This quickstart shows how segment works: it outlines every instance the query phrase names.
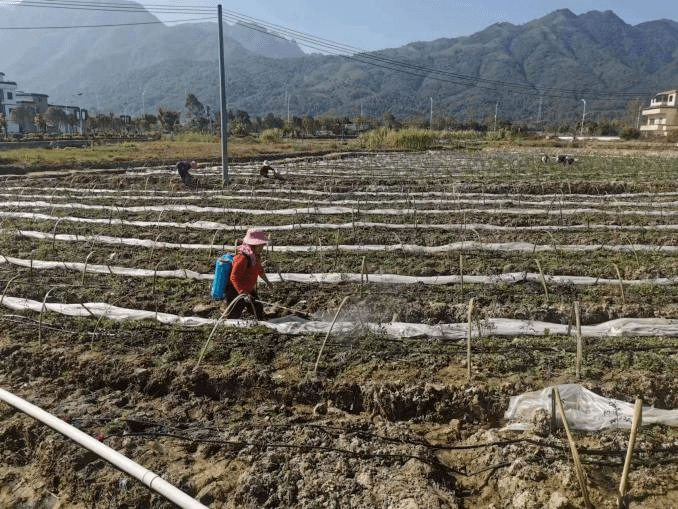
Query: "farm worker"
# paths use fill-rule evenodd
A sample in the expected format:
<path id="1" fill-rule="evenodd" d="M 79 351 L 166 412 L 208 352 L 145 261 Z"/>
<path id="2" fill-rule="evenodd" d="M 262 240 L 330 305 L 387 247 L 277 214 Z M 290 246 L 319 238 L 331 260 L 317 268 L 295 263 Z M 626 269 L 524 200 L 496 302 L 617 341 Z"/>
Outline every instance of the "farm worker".
<path id="1" fill-rule="evenodd" d="M 269 241 L 264 232 L 258 229 L 253 228 L 248 230 L 242 244 L 237 249 L 237 253 L 234 258 L 229 280 L 227 284 L 224 298 L 229 304 L 239 295 L 247 295 L 235 303 L 232 309 L 229 313 L 228 318 L 239 318 L 245 308 L 250 309 L 253 304 L 257 320 L 266 319 L 262 303 L 258 301 L 256 289 L 257 278 L 261 277 L 269 289 L 272 287 L 261 264 L 261 259 L 263 248 Z"/>
<path id="2" fill-rule="evenodd" d="M 197 165 L 195 161 L 190 161 L 186 160 L 184 161 L 179 161 L 176 166 L 178 172 L 182 180 L 186 184 L 190 184 L 193 180 L 193 176 L 189 172 L 190 169 L 196 169 Z"/>

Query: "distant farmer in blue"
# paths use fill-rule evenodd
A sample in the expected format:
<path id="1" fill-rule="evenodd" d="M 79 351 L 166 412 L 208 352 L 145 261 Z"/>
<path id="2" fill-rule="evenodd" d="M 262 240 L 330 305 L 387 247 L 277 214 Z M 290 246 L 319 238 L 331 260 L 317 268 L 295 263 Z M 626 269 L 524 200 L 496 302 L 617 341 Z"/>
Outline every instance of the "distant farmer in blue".
<path id="1" fill-rule="evenodd" d="M 195 161 L 190 161 L 186 160 L 184 161 L 179 161 L 176 166 L 176 168 L 182 180 L 186 184 L 190 184 L 193 180 L 193 176 L 189 172 L 190 169 L 196 169 L 197 165 Z"/>
<path id="2" fill-rule="evenodd" d="M 254 228 L 248 230 L 242 244 L 237 249 L 238 253 L 234 256 L 230 277 L 226 289 L 224 298 L 229 304 L 239 295 L 247 295 L 235 303 L 227 318 L 239 318 L 244 309 L 254 309 L 257 320 L 262 320 L 266 318 L 262 303 L 258 301 L 258 295 L 256 291 L 257 278 L 260 277 L 270 289 L 272 286 L 261 264 L 263 248 L 269 241 L 263 231 Z"/>

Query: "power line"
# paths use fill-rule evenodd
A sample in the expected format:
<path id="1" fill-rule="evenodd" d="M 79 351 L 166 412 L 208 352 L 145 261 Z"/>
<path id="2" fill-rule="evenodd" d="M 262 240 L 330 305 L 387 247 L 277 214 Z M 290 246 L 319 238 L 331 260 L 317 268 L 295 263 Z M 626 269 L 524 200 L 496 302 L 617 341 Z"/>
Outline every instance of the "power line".
<path id="1" fill-rule="evenodd" d="M 213 8 L 180 7 L 167 5 L 154 5 L 147 8 L 139 4 L 132 3 L 108 2 L 91 2 L 72 0 L 46 1 L 36 0 L 23 0 L 19 3 L 13 0 L 0 0 L 0 4 L 13 5 L 17 7 L 34 7 L 56 9 L 66 9 L 96 11 L 129 12 L 134 13 L 149 14 L 149 8 L 156 12 L 180 14 L 205 14 L 214 12 Z"/>
<path id="2" fill-rule="evenodd" d="M 109 24 L 85 25 L 54 26 L 28 27 L 0 27 L 0 30 L 50 30 L 67 29 L 90 28 L 108 28 L 112 27 L 135 26 L 159 24 L 163 24 L 163 22 L 159 20 L 155 21 L 127 23 Z M 183 20 L 172 21 L 174 22 L 182 22 L 203 21 L 212 20 L 214 16 L 207 18 L 191 18 Z"/>
<path id="3" fill-rule="evenodd" d="M 498 87 L 513 89 L 520 91 L 528 91 L 532 94 L 553 97 L 574 97 L 579 98 L 584 94 L 590 97 L 603 100 L 617 100 L 608 98 L 609 91 L 598 93 L 588 90 L 563 89 L 550 87 L 537 87 L 527 84 L 477 77 L 413 64 L 400 60 L 391 59 L 374 52 L 369 53 L 354 47 L 320 38 L 282 26 L 265 22 L 231 11 L 224 11 L 224 17 L 230 21 L 243 23 L 250 29 L 276 37 L 287 40 L 288 38 L 274 32 L 286 34 L 292 39 L 306 47 L 323 51 L 371 65 L 420 77 L 426 77 L 456 84 L 494 90 Z M 638 97 L 647 93 L 616 93 L 615 97 Z M 266 28 L 274 29 L 273 34 Z"/>
<path id="4" fill-rule="evenodd" d="M 232 11 L 222 10 L 223 19 L 269 36 L 287 41 L 291 39 L 300 46 L 375 67 L 420 78 L 426 78 L 467 87 L 473 87 L 495 91 L 500 88 L 511 92 L 545 97 L 578 99 L 584 96 L 594 99 L 606 101 L 614 101 L 648 95 L 647 92 L 622 92 L 611 94 L 609 90 L 601 92 L 585 89 L 564 89 L 553 87 L 538 87 L 528 84 L 495 79 L 484 78 L 411 63 L 386 57 L 383 50 L 379 52 L 371 52 L 295 30 L 288 27 L 271 23 Z M 213 7 L 180 7 L 163 4 L 156 4 L 144 6 L 132 3 L 126 4 L 115 2 L 92 2 L 72 0 L 49 1 L 25 0 L 18 4 L 4 0 L 0 0 L 0 4 L 12 4 L 25 7 L 34 7 L 56 9 L 69 9 L 93 11 L 105 11 L 149 14 L 149 10 L 165 14 L 194 14 L 207 15 L 213 12 Z M 52 27 L 2 27 L 0 30 L 22 30 L 96 28 L 158 24 L 163 21 L 148 22 Z M 173 20 L 172 23 L 210 20 L 211 17 Z"/>

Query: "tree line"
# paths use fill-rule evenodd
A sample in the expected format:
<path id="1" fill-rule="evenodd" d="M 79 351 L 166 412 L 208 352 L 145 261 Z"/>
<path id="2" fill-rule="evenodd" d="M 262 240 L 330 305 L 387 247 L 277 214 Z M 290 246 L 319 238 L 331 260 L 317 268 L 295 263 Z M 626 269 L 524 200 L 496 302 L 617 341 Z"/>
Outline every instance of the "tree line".
<path id="1" fill-rule="evenodd" d="M 591 116 L 577 123 L 548 120 L 521 122 L 511 122 L 505 119 L 488 117 L 480 120 L 473 118 L 461 120 L 451 117 L 436 115 L 423 115 L 400 119 L 387 112 L 379 119 L 364 115 L 349 116 L 324 114 L 315 118 L 309 115 L 281 117 L 270 113 L 263 117 L 251 117 L 245 110 L 228 110 L 228 135 L 233 136 L 244 136 L 276 129 L 282 137 L 309 137 L 353 135 L 377 127 L 385 127 L 390 129 L 415 128 L 456 131 L 467 130 L 482 132 L 502 130 L 516 134 L 534 131 L 545 131 L 560 134 L 579 134 L 603 136 L 620 136 L 624 138 L 634 138 L 639 136 L 639 132 L 632 119 L 601 118 L 595 122 Z M 32 108 L 22 105 L 13 110 L 11 119 L 23 125 L 33 125 L 32 131 L 40 133 L 76 133 L 82 128 L 88 134 L 117 135 L 194 132 L 205 134 L 220 135 L 221 121 L 221 111 L 212 111 L 192 93 L 186 96 L 184 112 L 159 107 L 157 114 L 144 114 L 138 117 L 100 113 L 82 120 L 73 113 L 68 113 L 57 107 L 49 107 L 44 114 L 36 114 Z M 0 129 L 7 135 L 7 119 L 0 113 Z M 630 105 L 629 110 L 635 109 L 636 105 Z"/>

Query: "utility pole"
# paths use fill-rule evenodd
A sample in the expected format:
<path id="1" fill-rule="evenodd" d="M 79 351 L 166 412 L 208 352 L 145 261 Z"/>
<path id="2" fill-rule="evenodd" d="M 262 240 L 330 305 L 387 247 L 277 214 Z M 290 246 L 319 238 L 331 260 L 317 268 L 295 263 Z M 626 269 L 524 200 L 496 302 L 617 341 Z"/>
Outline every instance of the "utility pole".
<path id="1" fill-rule="evenodd" d="M 430 101 L 430 129 L 432 132 L 432 125 L 433 107 L 433 100 L 431 96 Z"/>
<path id="2" fill-rule="evenodd" d="M 494 124 L 494 131 L 498 130 L 497 129 L 497 123 L 498 105 L 498 100 L 495 105 Z"/>
<path id="3" fill-rule="evenodd" d="M 586 103 L 585 99 L 581 99 L 581 100 L 583 103 L 583 110 L 582 121 L 581 125 L 580 136 L 583 136 L 583 132 L 584 122 L 586 111 Z"/>
<path id="4" fill-rule="evenodd" d="M 222 165 L 223 185 L 227 184 L 229 180 L 228 173 L 227 138 L 228 119 L 226 93 L 223 36 L 222 5 L 218 4 L 218 11 L 219 46 L 220 92 L 221 118 L 221 135 Z"/>

